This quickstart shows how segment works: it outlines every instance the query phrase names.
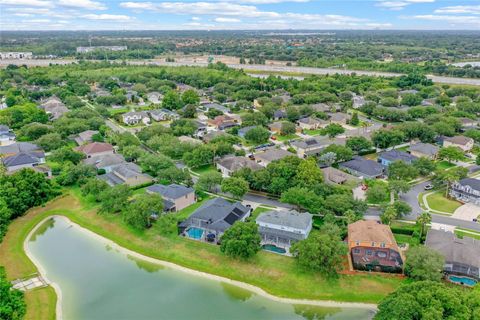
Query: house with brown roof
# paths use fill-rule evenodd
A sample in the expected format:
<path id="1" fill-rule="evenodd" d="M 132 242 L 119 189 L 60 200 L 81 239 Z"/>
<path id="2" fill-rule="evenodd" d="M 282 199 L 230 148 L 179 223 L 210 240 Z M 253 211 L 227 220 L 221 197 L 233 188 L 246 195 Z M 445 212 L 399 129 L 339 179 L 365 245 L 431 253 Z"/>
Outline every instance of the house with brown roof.
<path id="1" fill-rule="evenodd" d="M 225 115 L 221 115 L 217 116 L 213 119 L 209 119 L 208 121 L 208 125 L 216 128 L 219 130 L 224 130 L 238 125 L 238 122 L 233 118 L 229 116 Z"/>
<path id="2" fill-rule="evenodd" d="M 114 154 L 114 150 L 112 145 L 108 143 L 95 142 L 87 144 L 83 145 L 82 145 L 74 149 L 77 151 L 85 154 L 87 158 L 90 158 L 96 156 L 100 156 L 105 155 Z"/>
<path id="3" fill-rule="evenodd" d="M 224 177 L 228 177 L 234 172 L 243 168 L 248 168 L 254 171 L 262 169 L 262 166 L 250 159 L 245 157 L 239 156 L 227 156 L 217 161 L 217 169 L 219 169 Z"/>
<path id="4" fill-rule="evenodd" d="M 358 185 L 361 181 L 362 180 L 357 177 L 356 177 L 338 169 L 331 167 L 327 167 L 321 169 L 323 173 L 324 179 L 325 182 L 331 184 L 342 184 L 340 185 L 347 184 Z"/>
<path id="5" fill-rule="evenodd" d="M 304 117 L 306 118 L 302 118 L 297 121 L 298 126 L 304 130 L 315 130 L 321 128 L 323 128 L 328 125 L 328 122 L 324 120 L 319 119 L 312 117 Z"/>
<path id="6" fill-rule="evenodd" d="M 452 137 L 445 137 L 443 140 L 443 146 L 446 147 L 452 146 L 457 147 L 466 152 L 471 150 L 473 148 L 474 144 L 474 140 L 471 138 L 463 136 L 456 136 Z"/>
<path id="7" fill-rule="evenodd" d="M 256 160 L 258 164 L 265 167 L 272 162 L 278 160 L 282 159 L 288 156 L 295 156 L 294 154 L 282 149 L 269 149 L 265 151 L 254 155 Z"/>
<path id="8" fill-rule="evenodd" d="M 372 220 L 366 221 L 361 220 L 351 224 L 348 227 L 348 244 L 351 261 L 354 269 L 361 270 L 388 272 L 401 273 L 403 268 L 403 259 L 398 246 L 389 226 Z"/>

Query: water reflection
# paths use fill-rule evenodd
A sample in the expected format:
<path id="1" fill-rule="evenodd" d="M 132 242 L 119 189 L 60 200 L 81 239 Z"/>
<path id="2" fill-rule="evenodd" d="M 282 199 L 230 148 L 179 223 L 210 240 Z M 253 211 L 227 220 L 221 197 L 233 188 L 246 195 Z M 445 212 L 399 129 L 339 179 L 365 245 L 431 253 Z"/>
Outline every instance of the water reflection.
<path id="1" fill-rule="evenodd" d="M 227 296 L 233 300 L 238 301 L 244 302 L 250 299 L 254 294 L 254 293 L 248 290 L 223 282 L 221 282 L 221 285 L 223 289 L 223 291 Z"/>
<path id="2" fill-rule="evenodd" d="M 136 258 L 136 257 L 130 255 L 126 255 L 129 260 L 134 261 L 138 268 L 145 271 L 149 273 L 154 273 L 161 270 L 165 269 L 165 267 L 161 265 Z"/>
<path id="3" fill-rule="evenodd" d="M 294 310 L 296 314 L 300 315 L 306 319 L 309 320 L 323 320 L 338 313 L 342 311 L 342 309 L 340 308 L 331 308 L 315 306 L 307 305 L 294 305 Z"/>
<path id="4" fill-rule="evenodd" d="M 35 242 L 37 239 L 37 237 L 42 235 L 46 233 L 47 231 L 55 226 L 55 220 L 54 218 L 50 218 L 40 225 L 32 235 L 30 239 L 30 241 Z"/>

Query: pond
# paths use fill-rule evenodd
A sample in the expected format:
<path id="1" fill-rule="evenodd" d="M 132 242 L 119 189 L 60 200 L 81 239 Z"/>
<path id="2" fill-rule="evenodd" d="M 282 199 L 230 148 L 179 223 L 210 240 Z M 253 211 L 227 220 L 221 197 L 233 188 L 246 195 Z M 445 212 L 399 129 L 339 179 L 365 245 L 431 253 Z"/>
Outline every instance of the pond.
<path id="1" fill-rule="evenodd" d="M 93 236 L 65 218 L 56 217 L 48 220 L 38 228 L 27 243 L 29 251 L 37 263 L 41 265 L 47 278 L 58 285 L 62 293 L 62 311 L 64 319 L 165 319 L 169 320 L 232 319 L 372 319 L 373 311 L 360 308 L 331 308 L 303 305 L 292 305 L 271 300 L 241 288 L 135 258 L 108 245 L 106 240 Z"/>

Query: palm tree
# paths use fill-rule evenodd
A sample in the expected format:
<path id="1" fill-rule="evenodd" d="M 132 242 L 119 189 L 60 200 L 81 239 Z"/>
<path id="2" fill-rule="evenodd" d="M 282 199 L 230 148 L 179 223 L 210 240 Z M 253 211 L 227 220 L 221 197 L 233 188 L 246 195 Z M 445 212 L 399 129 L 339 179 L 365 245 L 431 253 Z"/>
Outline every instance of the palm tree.
<path id="1" fill-rule="evenodd" d="M 420 230 L 420 241 L 423 237 L 423 233 L 424 235 L 425 229 L 427 224 L 431 223 L 432 219 L 431 214 L 427 212 L 423 212 L 417 217 L 416 221 L 419 226 L 420 224 L 421 229 Z"/>

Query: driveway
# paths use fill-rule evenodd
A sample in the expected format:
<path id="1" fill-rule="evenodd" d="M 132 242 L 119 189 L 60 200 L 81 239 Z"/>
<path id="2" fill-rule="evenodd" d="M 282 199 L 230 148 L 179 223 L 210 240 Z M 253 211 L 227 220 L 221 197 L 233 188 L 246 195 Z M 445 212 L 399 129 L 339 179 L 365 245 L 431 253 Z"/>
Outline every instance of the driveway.
<path id="1" fill-rule="evenodd" d="M 477 218 L 480 214 L 480 207 L 474 204 L 468 203 L 467 203 L 456 209 L 452 216 L 454 218 L 467 221 L 473 221 L 473 219 L 477 219 Z"/>

